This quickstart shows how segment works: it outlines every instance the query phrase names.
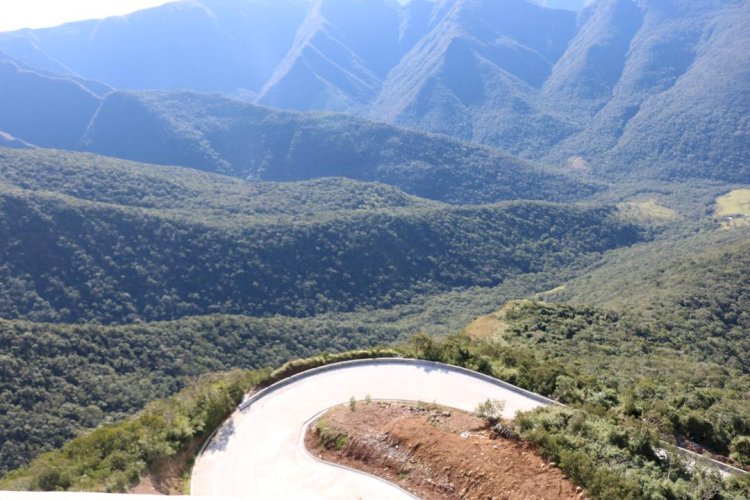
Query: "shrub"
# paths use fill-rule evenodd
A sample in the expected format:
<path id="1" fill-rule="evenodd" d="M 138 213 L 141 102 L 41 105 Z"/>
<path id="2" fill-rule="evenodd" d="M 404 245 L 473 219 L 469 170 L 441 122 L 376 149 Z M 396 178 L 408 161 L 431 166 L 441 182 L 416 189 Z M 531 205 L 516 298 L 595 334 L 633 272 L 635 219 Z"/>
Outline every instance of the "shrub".
<path id="1" fill-rule="evenodd" d="M 750 436 L 737 436 L 732 442 L 730 447 L 731 451 L 731 458 L 745 465 L 750 465 Z"/>
<path id="2" fill-rule="evenodd" d="M 492 425 L 496 424 L 502 417 L 506 402 L 494 399 L 487 399 L 486 401 L 478 404 L 475 411 L 477 415 L 486 420 Z"/>
<path id="3" fill-rule="evenodd" d="M 323 418 L 316 423 L 315 433 L 317 434 L 319 445 L 322 446 L 326 449 L 339 451 L 345 447 L 348 441 L 348 435 L 342 430 L 330 427 Z"/>

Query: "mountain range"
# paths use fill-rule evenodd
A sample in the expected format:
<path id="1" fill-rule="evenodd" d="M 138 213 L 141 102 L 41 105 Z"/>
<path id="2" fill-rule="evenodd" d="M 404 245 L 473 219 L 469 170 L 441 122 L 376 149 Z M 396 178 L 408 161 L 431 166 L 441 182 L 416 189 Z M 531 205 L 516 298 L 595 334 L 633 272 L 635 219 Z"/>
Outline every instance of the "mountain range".
<path id="1" fill-rule="evenodd" d="M 422 197 L 453 203 L 484 203 L 520 198 L 562 201 L 582 198 L 602 189 L 597 183 L 554 171 L 540 164 L 519 158 L 491 147 L 464 142 L 445 136 L 416 131 L 341 114 L 317 112 L 305 113 L 271 109 L 217 93 L 209 94 L 190 91 L 111 91 L 102 96 L 98 86 L 75 78 L 54 76 L 29 70 L 19 63 L 8 59 L 0 62 L 5 91 L 0 98 L 0 126 L 7 147 L 28 146 L 18 138 L 40 147 L 86 151 L 143 162 L 185 166 L 254 181 L 289 181 L 335 176 L 386 183 Z"/>
<path id="2" fill-rule="evenodd" d="M 124 90 L 171 90 L 218 91 L 278 109 L 338 111 L 485 144 L 565 169 L 591 171 L 603 177 L 709 178 L 746 182 L 750 133 L 748 129 L 750 36 L 745 28 L 750 17 L 748 2 L 732 0 L 600 0 L 578 11 L 551 8 L 522 0 L 413 0 L 404 6 L 389 0 L 207 0 L 176 2 L 123 17 L 74 23 L 60 27 L 0 34 L 0 49 L 21 64 L 72 78 L 91 93 L 101 95 L 102 85 L 92 89 L 91 79 Z M 34 144 L 32 135 L 13 134 Z"/>

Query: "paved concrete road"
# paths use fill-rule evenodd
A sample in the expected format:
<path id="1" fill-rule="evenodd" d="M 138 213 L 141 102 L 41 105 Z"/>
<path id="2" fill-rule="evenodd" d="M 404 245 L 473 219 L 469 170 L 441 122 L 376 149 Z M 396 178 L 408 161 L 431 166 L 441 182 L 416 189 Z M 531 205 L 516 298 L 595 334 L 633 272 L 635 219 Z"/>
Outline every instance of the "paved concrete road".
<path id="1" fill-rule="evenodd" d="M 550 402 L 546 399 L 469 371 L 434 363 L 409 360 L 368 360 L 333 365 L 301 374 L 268 390 L 243 410 L 238 410 L 223 426 L 198 459 L 193 470 L 191 491 L 193 495 L 234 496 L 252 498 L 346 498 L 388 499 L 411 498 L 406 492 L 374 477 L 319 462 L 306 453 L 302 441 L 305 426 L 312 417 L 331 407 L 348 402 L 351 397 L 361 400 L 366 398 L 435 402 L 458 409 L 473 411 L 478 403 L 490 398 L 506 401 L 505 413 L 508 417 Z"/>

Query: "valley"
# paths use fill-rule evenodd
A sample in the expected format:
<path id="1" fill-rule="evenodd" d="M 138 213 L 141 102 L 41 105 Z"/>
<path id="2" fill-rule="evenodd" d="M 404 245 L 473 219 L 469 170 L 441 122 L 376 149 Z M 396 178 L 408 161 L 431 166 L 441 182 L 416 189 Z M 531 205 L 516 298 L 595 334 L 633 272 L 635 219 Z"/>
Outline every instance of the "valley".
<path id="1" fill-rule="evenodd" d="M 748 475 L 727 477 L 662 453 L 662 446 L 678 445 L 743 470 L 750 470 L 750 225 L 750 37 L 750 2 L 737 0 L 409 0 L 180 0 L 117 17 L 0 34 L 0 490 L 128 492 L 144 480 L 157 492 L 187 493 L 196 452 L 248 394 L 304 370 L 350 359 L 396 357 L 441 362 L 479 372 L 568 405 L 505 415 L 506 430 L 520 440 L 505 451 L 536 457 L 561 489 L 585 498 L 742 499 L 750 496 Z M 472 490 L 526 497 L 533 491 L 475 482 L 439 495 L 419 479 L 426 498 Z M 499 469 L 497 456 L 483 465 L 488 478 Z M 420 435 L 435 423 L 410 421 Z M 442 485 L 440 461 L 429 477 Z M 433 435 L 437 444 L 461 437 Z M 165 485 L 153 479 L 169 468 Z"/>

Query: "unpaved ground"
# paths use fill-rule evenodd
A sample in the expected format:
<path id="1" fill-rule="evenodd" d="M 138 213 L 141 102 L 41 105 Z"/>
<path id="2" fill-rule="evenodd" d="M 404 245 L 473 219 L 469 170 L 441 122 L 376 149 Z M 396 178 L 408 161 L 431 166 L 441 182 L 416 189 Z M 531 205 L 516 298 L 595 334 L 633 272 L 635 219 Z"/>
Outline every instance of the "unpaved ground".
<path id="1" fill-rule="evenodd" d="M 186 475 L 193 463 L 193 458 L 197 453 L 203 441 L 199 439 L 195 439 L 187 449 L 166 460 L 147 474 L 141 477 L 139 483 L 130 489 L 129 493 L 136 494 L 159 495 L 181 495 L 185 493 L 185 479 Z"/>
<path id="2" fill-rule="evenodd" d="M 323 460 L 349 466 L 384 478 L 425 499 L 581 499 L 585 495 L 561 474 L 560 470 L 549 465 L 526 444 L 501 438 L 493 439 L 483 420 L 467 413 L 425 404 L 358 401 L 353 407 L 346 405 L 332 409 L 310 426 L 306 436 L 306 444 L 311 453 Z M 331 449 L 327 449 L 320 444 L 321 428 L 331 438 Z"/>

